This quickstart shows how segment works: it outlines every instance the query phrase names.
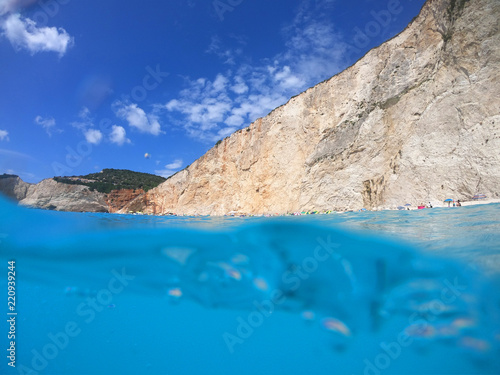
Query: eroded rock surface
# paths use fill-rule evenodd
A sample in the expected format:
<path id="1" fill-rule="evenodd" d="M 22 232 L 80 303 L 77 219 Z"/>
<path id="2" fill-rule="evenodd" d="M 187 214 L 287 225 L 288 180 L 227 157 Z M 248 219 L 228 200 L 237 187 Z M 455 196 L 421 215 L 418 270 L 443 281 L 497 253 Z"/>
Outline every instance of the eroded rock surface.
<path id="1" fill-rule="evenodd" d="M 500 197 L 500 36 L 499 30 L 500 6 L 499 0 L 429 0 L 417 18 L 399 35 L 368 53 L 357 63 L 341 73 L 293 98 L 286 104 L 224 140 L 188 167 L 157 187 L 133 200 L 122 212 L 134 210 L 157 214 L 171 212 L 182 214 L 224 214 L 230 211 L 253 213 L 282 213 L 307 210 L 335 210 L 392 207 L 402 204 L 444 200 L 449 197 L 465 200 L 480 192 L 492 198 Z"/>

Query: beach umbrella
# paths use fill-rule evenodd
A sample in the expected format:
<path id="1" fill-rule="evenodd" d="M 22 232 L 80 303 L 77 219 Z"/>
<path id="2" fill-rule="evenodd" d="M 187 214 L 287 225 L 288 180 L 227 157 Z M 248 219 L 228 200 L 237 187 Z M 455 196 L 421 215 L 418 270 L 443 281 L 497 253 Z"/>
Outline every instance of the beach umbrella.
<path id="1" fill-rule="evenodd" d="M 406 204 L 404 205 L 406 206 L 410 206 L 412 205 L 408 203 Z"/>
<path id="2" fill-rule="evenodd" d="M 402 206 L 398 206 L 397 209 L 399 210 L 403 210 L 406 209 Z"/>

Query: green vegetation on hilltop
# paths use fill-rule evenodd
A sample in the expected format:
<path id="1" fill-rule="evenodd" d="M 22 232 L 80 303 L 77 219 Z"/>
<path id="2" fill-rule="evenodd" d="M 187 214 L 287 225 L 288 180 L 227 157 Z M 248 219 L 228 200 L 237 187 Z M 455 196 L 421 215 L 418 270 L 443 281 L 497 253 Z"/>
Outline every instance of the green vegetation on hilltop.
<path id="1" fill-rule="evenodd" d="M 54 180 L 61 183 L 88 186 L 92 191 L 96 190 L 100 192 L 108 194 L 113 190 L 120 189 L 142 189 L 147 191 L 157 186 L 166 180 L 164 177 L 146 173 L 134 172 L 129 170 L 109 169 L 104 169 L 102 172 L 89 174 L 82 176 L 76 176 L 54 177 Z"/>
<path id="2" fill-rule="evenodd" d="M 17 175 L 9 174 L 3 173 L 5 174 L 0 175 L 0 179 L 9 178 L 14 178 L 18 177 Z"/>

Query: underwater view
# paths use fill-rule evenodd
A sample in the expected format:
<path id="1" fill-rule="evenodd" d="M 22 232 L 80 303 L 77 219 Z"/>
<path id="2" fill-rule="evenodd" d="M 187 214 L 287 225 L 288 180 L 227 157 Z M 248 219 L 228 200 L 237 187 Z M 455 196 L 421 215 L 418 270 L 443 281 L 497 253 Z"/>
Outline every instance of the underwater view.
<path id="1" fill-rule="evenodd" d="M 15 269 L 15 308 L 4 316 L 2 344 L 7 351 L 13 341 L 16 357 L 2 359 L 1 374 L 368 374 L 498 374 L 500 367 L 500 290 L 499 285 L 500 225 L 500 204 L 407 211 L 362 212 L 277 218 L 197 217 L 164 217 L 86 213 L 66 213 L 20 208 L 2 199 L 0 203 L 1 238 L 0 255 L 4 273 L 0 280 L 7 309 L 8 267 Z M 7 339 L 7 332 L 15 334 L 15 340 Z"/>

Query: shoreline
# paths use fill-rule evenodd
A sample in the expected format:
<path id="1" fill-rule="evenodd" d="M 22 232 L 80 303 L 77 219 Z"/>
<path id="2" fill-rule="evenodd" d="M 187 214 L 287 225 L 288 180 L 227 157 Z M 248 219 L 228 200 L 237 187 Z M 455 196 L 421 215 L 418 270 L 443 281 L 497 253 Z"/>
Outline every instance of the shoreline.
<path id="1" fill-rule="evenodd" d="M 395 207 L 381 207 L 373 209 L 352 209 L 341 211 L 330 210 L 325 212 L 313 211 L 305 213 L 295 213 L 273 214 L 244 214 L 240 213 L 233 215 L 228 214 L 224 215 L 207 215 L 213 217 L 271 217 L 294 216 L 319 215 L 326 215 L 347 213 L 356 212 L 369 212 L 392 211 L 407 211 L 409 210 L 399 210 Z M 500 199 L 483 199 L 481 200 L 461 201 L 462 207 L 471 206 L 493 204 L 500 203 Z M 435 204 L 431 202 L 433 204 L 433 208 L 454 208 L 453 203 L 448 207 L 447 203 L 442 202 Z M 419 211 L 418 206 L 410 206 L 409 211 Z M 190 216 L 188 215 L 175 215 L 178 216 Z M 205 215 L 197 215 L 200 216 L 207 216 Z"/>
<path id="2" fill-rule="evenodd" d="M 483 199 L 485 200 L 468 201 L 460 202 L 463 203 L 463 206 L 467 206 L 480 205 L 487 204 L 500 203 L 500 199 Z"/>
<path id="3" fill-rule="evenodd" d="M 469 206 L 483 205 L 490 204 L 500 203 L 500 199 L 482 199 L 480 200 L 462 201 L 460 202 L 462 207 Z M 454 208 L 453 203 L 451 203 L 449 207 L 447 203 L 443 202 L 437 203 L 439 204 L 434 204 L 432 201 L 433 208 Z M 410 210 L 418 210 L 417 206 L 410 206 Z M 397 208 L 385 208 L 381 210 L 397 210 Z"/>
<path id="4" fill-rule="evenodd" d="M 279 217 L 298 216 L 321 215 L 328 215 L 358 212 L 369 212 L 392 211 L 420 211 L 416 206 L 410 206 L 410 210 L 399 210 L 394 207 L 380 207 L 372 209 L 352 209 L 341 211 L 330 210 L 328 211 L 313 211 L 275 214 L 250 214 L 241 212 L 237 212 L 220 215 L 194 215 L 172 214 L 156 215 L 139 212 L 133 213 L 113 213 L 120 215 L 134 215 L 157 216 L 191 217 Z M 481 199 L 483 200 L 471 201 L 461 201 L 462 207 L 471 206 L 493 204 L 500 203 L 500 199 Z M 447 203 L 442 202 L 435 204 L 431 202 L 433 204 L 433 208 L 454 208 L 453 203 L 448 207 Z M 430 209 L 429 207 L 424 209 Z"/>
<path id="5" fill-rule="evenodd" d="M 290 213 L 280 213 L 252 214 L 241 212 L 231 212 L 221 215 L 202 215 L 198 214 L 190 215 L 170 213 L 166 214 L 154 214 L 139 212 L 129 212 L 125 213 L 121 212 L 108 212 L 108 214 L 119 215 L 157 216 L 160 217 L 166 216 L 183 217 L 279 217 L 292 216 L 325 215 L 329 215 L 356 212 L 369 212 L 392 211 L 416 211 L 420 210 L 417 205 L 411 205 L 409 209 L 400 210 L 394 206 L 381 206 L 370 209 L 360 208 L 362 209 L 348 209 L 340 211 L 333 210 L 323 211 L 306 211 Z M 462 207 L 495 204 L 500 203 L 500 199 L 489 198 L 491 199 L 486 199 L 465 201 L 461 201 Z M 435 203 L 431 201 L 433 208 L 454 208 L 453 203 L 452 202 L 449 207 L 448 204 L 444 202 Z M 32 209 L 36 209 L 47 210 L 43 208 L 20 204 L 17 202 L 19 206 Z M 93 211 L 58 211 L 61 212 L 69 212 L 92 213 L 96 213 Z"/>

